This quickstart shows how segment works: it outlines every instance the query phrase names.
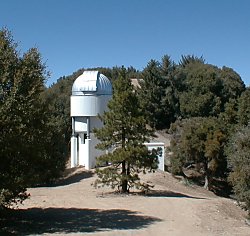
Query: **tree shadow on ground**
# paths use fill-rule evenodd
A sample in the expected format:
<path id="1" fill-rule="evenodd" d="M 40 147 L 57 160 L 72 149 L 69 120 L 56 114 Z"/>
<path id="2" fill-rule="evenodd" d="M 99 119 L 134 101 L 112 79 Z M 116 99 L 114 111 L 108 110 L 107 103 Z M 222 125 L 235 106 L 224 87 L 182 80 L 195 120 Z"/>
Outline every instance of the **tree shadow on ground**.
<path id="1" fill-rule="evenodd" d="M 79 182 L 84 179 L 91 178 L 94 174 L 93 172 L 85 171 L 77 173 L 74 174 L 63 178 L 50 185 L 50 187 L 64 186 Z"/>
<path id="2" fill-rule="evenodd" d="M 94 172 L 85 170 L 81 170 L 77 171 L 77 168 L 70 168 L 72 169 L 67 169 L 64 174 L 64 176 L 57 180 L 51 183 L 41 184 L 34 187 L 53 187 L 64 186 L 72 184 L 79 182 L 84 179 L 91 178 L 94 174 Z"/>
<path id="3" fill-rule="evenodd" d="M 142 215 L 138 212 L 126 210 L 118 209 L 105 210 L 95 209 L 62 208 L 47 208 L 43 209 L 39 208 L 31 208 L 26 210 L 11 210 L 1 216 L 0 221 L 0 235 L 30 235 L 28 234 L 37 235 L 47 233 L 82 233 L 115 230 L 131 230 L 140 229 L 148 226 L 151 224 L 162 221 L 158 218 Z"/>
<path id="4" fill-rule="evenodd" d="M 200 197 L 196 197 L 184 194 L 177 192 L 175 192 L 167 190 L 150 190 L 149 192 L 144 195 L 147 197 L 163 197 L 172 198 L 170 197 L 177 198 L 183 198 L 200 199 L 205 199 L 207 198 Z"/>

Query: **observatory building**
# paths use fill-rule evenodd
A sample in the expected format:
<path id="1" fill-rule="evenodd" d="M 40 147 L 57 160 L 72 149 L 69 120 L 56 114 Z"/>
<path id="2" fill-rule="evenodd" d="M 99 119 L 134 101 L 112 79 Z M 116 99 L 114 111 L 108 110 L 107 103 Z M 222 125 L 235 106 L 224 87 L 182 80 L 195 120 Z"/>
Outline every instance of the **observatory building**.
<path id="1" fill-rule="evenodd" d="M 97 71 L 84 71 L 74 82 L 72 88 L 72 94 L 70 102 L 71 102 L 70 106 L 71 108 L 70 113 L 72 120 L 71 154 L 71 168 L 80 165 L 85 166 L 86 170 L 95 167 L 96 161 L 96 157 L 102 154 L 103 152 L 96 149 L 95 147 L 98 141 L 92 132 L 93 128 L 98 128 L 102 126 L 102 123 L 98 117 L 98 114 L 102 114 L 107 108 L 107 102 L 111 99 L 112 95 L 112 87 L 111 83 L 108 78 L 104 75 Z"/>

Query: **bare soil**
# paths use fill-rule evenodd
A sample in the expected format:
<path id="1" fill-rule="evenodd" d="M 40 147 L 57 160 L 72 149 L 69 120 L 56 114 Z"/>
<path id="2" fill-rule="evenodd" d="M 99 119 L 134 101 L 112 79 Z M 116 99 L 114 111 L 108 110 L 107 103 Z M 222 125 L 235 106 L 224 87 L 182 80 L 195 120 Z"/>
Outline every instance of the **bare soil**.
<path id="1" fill-rule="evenodd" d="M 159 172 L 148 174 L 143 176 L 144 181 L 149 181 L 155 186 L 153 190 L 146 195 L 142 195 L 136 192 L 128 195 L 123 195 L 117 194 L 107 188 L 103 188 L 95 189 L 92 185 L 96 178 L 95 172 L 83 170 L 84 168 L 67 169 L 66 177 L 57 184 L 49 187 L 40 187 L 28 189 L 31 197 L 18 207 L 19 209 L 11 212 L 3 217 L 0 222 L 0 235 L 139 235 L 144 236 L 148 235 L 195 236 L 215 236 L 219 235 L 228 236 L 250 236 L 250 228 L 245 222 L 246 212 L 239 208 L 233 200 L 216 196 L 212 193 L 205 190 L 199 187 L 186 184 L 181 181 L 174 178 L 167 172 Z"/>

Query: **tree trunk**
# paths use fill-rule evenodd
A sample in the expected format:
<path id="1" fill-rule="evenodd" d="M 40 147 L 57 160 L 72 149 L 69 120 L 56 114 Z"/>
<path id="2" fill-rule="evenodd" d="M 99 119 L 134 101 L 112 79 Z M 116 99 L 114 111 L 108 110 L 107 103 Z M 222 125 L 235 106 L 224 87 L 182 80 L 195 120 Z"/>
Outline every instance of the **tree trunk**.
<path id="1" fill-rule="evenodd" d="M 205 172 L 205 179 L 204 188 L 208 190 L 212 189 L 211 188 L 211 182 L 212 178 L 211 180 L 211 175 L 210 171 L 208 167 L 208 165 L 206 162 L 204 166 Z"/>
<path id="2" fill-rule="evenodd" d="M 128 182 L 126 176 L 127 172 L 126 174 L 126 161 L 124 161 L 126 160 L 122 161 L 122 184 L 121 182 L 122 186 L 122 193 L 127 193 L 128 191 Z M 123 126 L 122 131 L 122 147 L 124 150 L 125 146 L 125 129 Z"/>
<path id="3" fill-rule="evenodd" d="M 128 191 L 127 186 L 128 188 L 128 183 L 126 177 L 126 161 L 123 161 L 122 164 L 122 178 L 123 176 L 122 183 L 122 193 L 127 193 Z"/>
<path id="4" fill-rule="evenodd" d="M 205 175 L 205 179 L 204 188 L 207 190 L 209 190 L 209 182 L 208 177 L 209 176 Z"/>
<path id="5" fill-rule="evenodd" d="M 130 163 L 128 163 L 127 166 L 127 176 L 131 175 L 130 174 Z"/>

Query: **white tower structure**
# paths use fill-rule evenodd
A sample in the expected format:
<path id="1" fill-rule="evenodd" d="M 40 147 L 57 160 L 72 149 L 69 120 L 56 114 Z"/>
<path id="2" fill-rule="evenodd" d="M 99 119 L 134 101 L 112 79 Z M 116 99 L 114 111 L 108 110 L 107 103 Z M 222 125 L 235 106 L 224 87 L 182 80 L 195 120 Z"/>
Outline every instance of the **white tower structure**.
<path id="1" fill-rule="evenodd" d="M 95 148 L 98 141 L 92 132 L 93 128 L 98 128 L 102 126 L 102 123 L 98 117 L 98 114 L 102 114 L 107 108 L 107 104 L 112 96 L 112 87 L 111 83 L 107 77 L 97 71 L 84 71 L 74 82 L 72 87 L 71 106 L 72 130 L 71 145 L 71 168 L 80 165 L 85 166 L 86 170 L 95 167 L 96 161 L 96 157 L 103 153 Z"/>

